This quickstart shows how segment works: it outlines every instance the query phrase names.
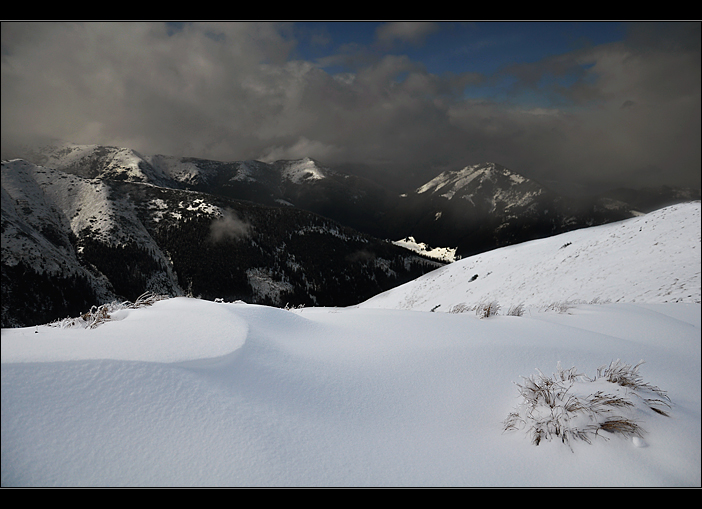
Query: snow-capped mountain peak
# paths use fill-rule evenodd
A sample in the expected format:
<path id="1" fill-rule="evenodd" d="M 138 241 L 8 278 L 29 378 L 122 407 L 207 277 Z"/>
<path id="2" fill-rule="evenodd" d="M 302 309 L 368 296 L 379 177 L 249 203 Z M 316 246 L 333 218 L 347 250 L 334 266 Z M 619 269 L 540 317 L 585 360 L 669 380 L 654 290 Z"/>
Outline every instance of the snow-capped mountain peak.
<path id="1" fill-rule="evenodd" d="M 457 195 L 465 195 L 466 191 L 481 187 L 484 182 L 488 181 L 494 184 L 498 184 L 502 187 L 523 184 L 530 181 L 524 177 L 498 164 L 491 162 L 486 162 L 467 166 L 460 170 L 454 171 L 445 171 L 416 190 L 416 194 L 430 193 L 442 196 L 450 200 Z"/>
<path id="2" fill-rule="evenodd" d="M 36 148 L 29 148 L 22 154 L 23 158 L 35 164 L 52 169 L 56 169 L 88 179 L 98 178 L 131 182 L 140 182 L 161 185 L 173 178 L 163 171 L 169 166 L 158 159 L 164 156 L 145 156 L 130 148 L 98 145 L 83 145 L 71 143 L 62 143 L 54 145 L 48 145 Z"/>
<path id="3" fill-rule="evenodd" d="M 285 161 L 281 161 L 276 164 L 280 164 L 281 177 L 296 184 L 300 184 L 312 180 L 321 180 L 325 178 L 327 170 L 321 167 L 313 160 L 307 157 L 299 160 Z"/>

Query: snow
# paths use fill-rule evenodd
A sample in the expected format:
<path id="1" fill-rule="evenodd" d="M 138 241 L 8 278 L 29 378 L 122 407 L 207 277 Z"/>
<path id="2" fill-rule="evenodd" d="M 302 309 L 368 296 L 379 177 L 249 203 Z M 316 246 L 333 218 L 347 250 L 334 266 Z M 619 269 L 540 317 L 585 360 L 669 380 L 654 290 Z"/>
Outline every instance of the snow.
<path id="1" fill-rule="evenodd" d="M 289 162 L 283 167 L 282 174 L 283 178 L 292 182 L 299 184 L 309 180 L 321 180 L 325 178 L 323 171 L 319 168 L 313 160 L 309 158 L 302 158 L 304 159 Z"/>
<path id="2" fill-rule="evenodd" d="M 37 327 L 2 330 L 1 486 L 348 486 L 371 487 L 430 486 L 524 487 L 543 486 L 632 486 L 699 487 L 701 483 L 700 240 L 700 203 L 674 206 L 636 219 L 497 250 L 449 264 L 420 282 L 410 283 L 360 305 L 346 308 L 309 308 L 290 310 L 240 303 L 218 303 L 180 297 L 159 301 L 146 308 L 121 310 L 96 329 Z M 504 432 L 503 422 L 519 403 L 517 383 L 541 370 L 547 376 L 560 365 L 589 374 L 617 359 L 632 365 L 644 360 L 639 372 L 645 381 L 666 391 L 671 401 L 670 417 L 641 411 L 638 416 L 644 437 L 624 438 L 603 432 L 590 443 L 573 441 L 570 448 L 556 439 L 534 446 L 524 431 Z M 505 310 L 512 292 L 525 303 L 524 315 L 480 318 L 474 313 L 437 312 L 457 303 L 457 290 L 465 303 L 497 297 Z M 521 271 L 537 294 L 529 295 L 514 278 Z M 590 304 L 596 286 L 612 302 Z M 564 313 L 541 304 L 571 300 Z M 666 286 L 657 275 L 679 280 Z M 627 263 L 609 267 L 628 252 Z M 480 288 L 481 280 L 497 282 Z"/>
<path id="3" fill-rule="evenodd" d="M 453 198 L 455 194 L 473 181 L 478 178 L 493 178 L 493 175 L 497 170 L 494 163 L 483 163 L 464 167 L 461 171 L 445 171 L 416 190 L 416 193 L 421 194 L 430 191 L 437 193 L 445 189 L 445 191 L 441 196 L 449 200 Z M 505 169 L 502 171 L 508 173 L 510 180 L 514 183 L 518 184 L 527 180 L 518 175 L 512 173 Z"/>
<path id="4" fill-rule="evenodd" d="M 416 190 L 416 193 L 421 194 L 430 191 L 437 193 L 445 187 L 450 185 L 451 189 L 441 196 L 451 199 L 456 192 L 467 185 L 473 180 L 481 176 L 492 167 L 483 168 L 484 165 L 468 166 L 459 171 L 445 171 Z"/>
<path id="5" fill-rule="evenodd" d="M 403 239 L 397 241 L 393 241 L 393 244 L 410 250 L 431 258 L 450 263 L 455 261 L 457 248 L 429 248 L 425 243 L 416 241 L 412 235 Z M 437 220 L 440 216 L 440 213 L 437 213 Z"/>

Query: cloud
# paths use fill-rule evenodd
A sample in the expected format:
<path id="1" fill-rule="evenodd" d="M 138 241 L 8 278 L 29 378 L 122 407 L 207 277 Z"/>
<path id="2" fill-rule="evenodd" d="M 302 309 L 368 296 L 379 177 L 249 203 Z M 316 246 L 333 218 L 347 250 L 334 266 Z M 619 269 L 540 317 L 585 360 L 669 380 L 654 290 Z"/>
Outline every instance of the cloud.
<path id="1" fill-rule="evenodd" d="M 681 44 L 643 44 L 640 34 L 634 39 L 585 49 L 547 59 L 532 65 L 524 65 L 504 70 L 518 77 L 516 88 L 537 92 L 560 113 L 547 119 L 526 117 L 515 110 L 490 108 L 490 122 L 500 134 L 512 133 L 502 140 L 496 135 L 488 140 L 510 150 L 512 160 L 502 163 L 527 166 L 544 179 L 567 179 L 593 185 L 626 185 L 641 186 L 662 184 L 700 186 L 700 47 L 684 41 L 690 37 L 686 30 L 681 30 Z M 474 115 L 464 109 L 455 116 L 471 129 L 489 114 Z M 545 75 L 559 78 L 571 75 L 576 81 L 568 87 L 557 85 L 557 80 L 545 85 L 539 82 Z M 667 176 L 647 171 L 650 167 L 667 168 Z"/>
<path id="2" fill-rule="evenodd" d="M 275 112 L 275 104 L 256 105 L 257 93 L 246 84 L 256 82 L 261 74 L 261 61 L 277 66 L 284 63 L 293 44 L 279 25 L 264 23 L 189 23 L 176 31 L 161 23 L 50 23 L 2 24 L 2 133 L 30 134 L 59 137 L 82 143 L 105 143 L 122 144 L 147 151 L 159 151 L 176 155 L 197 154 L 221 155 L 223 146 L 228 145 L 234 150 L 248 144 L 249 133 Z"/>
<path id="3" fill-rule="evenodd" d="M 304 137 L 300 137 L 296 142 L 288 146 L 284 146 L 268 147 L 265 153 L 257 159 L 266 162 L 274 162 L 280 160 L 290 160 L 301 159 L 307 157 L 320 160 L 329 160 L 333 158 L 338 149 L 332 145 L 327 145 L 321 142 L 314 140 L 309 140 Z"/>
<path id="4" fill-rule="evenodd" d="M 376 29 L 376 37 L 379 42 L 384 43 L 392 43 L 396 41 L 418 44 L 422 43 L 427 36 L 439 30 L 439 24 L 435 22 L 415 21 L 402 21 L 398 22 L 392 22 L 381 25 Z"/>
<path id="5" fill-rule="evenodd" d="M 215 243 L 228 240 L 238 240 L 247 237 L 251 231 L 251 226 L 248 222 L 241 220 L 233 210 L 226 209 L 221 217 L 214 219 L 210 226 L 210 231 L 209 240 Z"/>
<path id="6" fill-rule="evenodd" d="M 334 74 L 320 63 L 294 59 L 296 44 L 294 25 L 286 23 L 8 23 L 2 24 L 2 157 L 7 157 L 11 142 L 32 137 L 59 138 L 74 142 L 128 146 L 142 152 L 230 160 L 313 157 L 326 165 L 373 166 L 379 179 L 410 187 L 434 177 L 439 171 L 490 160 L 547 183 L 559 181 L 593 188 L 627 184 L 699 185 L 700 151 L 700 69 L 699 24 L 632 25 L 627 40 L 579 49 L 526 64 L 507 66 L 490 76 L 476 73 L 432 74 L 422 63 L 403 52 L 379 52 L 377 48 L 349 47 L 322 60 L 325 65 L 354 62 L 344 73 Z M 444 25 L 395 23 L 380 26 L 376 34 L 378 42 L 419 42 Z M 478 47 L 462 58 L 481 58 Z"/>

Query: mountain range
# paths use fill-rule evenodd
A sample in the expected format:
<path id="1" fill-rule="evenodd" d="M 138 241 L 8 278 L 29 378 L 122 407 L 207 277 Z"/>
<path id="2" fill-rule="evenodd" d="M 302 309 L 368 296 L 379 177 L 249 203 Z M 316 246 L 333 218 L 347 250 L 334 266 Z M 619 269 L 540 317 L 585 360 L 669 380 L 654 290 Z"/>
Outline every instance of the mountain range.
<path id="1" fill-rule="evenodd" d="M 153 166 L 101 166 L 102 174 L 95 173 L 96 166 L 72 166 L 73 173 L 16 159 L 2 162 L 2 327 L 43 323 L 87 311 L 92 305 L 117 300 L 136 300 L 144 291 L 170 295 L 191 295 L 209 299 L 240 300 L 272 305 L 350 305 L 444 265 L 440 262 L 344 226 L 323 216 L 291 206 L 274 207 L 186 189 L 184 185 L 163 186 L 163 175 L 149 173 Z"/>
<path id="2" fill-rule="evenodd" d="M 2 163 L 2 327 L 43 323 L 88 309 L 91 305 L 116 299 L 135 300 L 143 291 L 272 304 L 339 306 L 352 305 L 442 266 L 446 262 L 425 256 L 440 245 L 460 258 L 525 241 L 636 216 L 650 207 L 699 197 L 699 191 L 683 193 L 672 189 L 646 195 L 622 190 L 597 199 L 574 201 L 495 163 L 484 163 L 442 173 L 422 186 L 398 195 L 370 180 L 330 169 L 311 159 L 272 162 L 250 161 L 223 162 L 196 158 L 141 154 L 129 148 L 64 144 L 26 150 L 20 158 Z"/>

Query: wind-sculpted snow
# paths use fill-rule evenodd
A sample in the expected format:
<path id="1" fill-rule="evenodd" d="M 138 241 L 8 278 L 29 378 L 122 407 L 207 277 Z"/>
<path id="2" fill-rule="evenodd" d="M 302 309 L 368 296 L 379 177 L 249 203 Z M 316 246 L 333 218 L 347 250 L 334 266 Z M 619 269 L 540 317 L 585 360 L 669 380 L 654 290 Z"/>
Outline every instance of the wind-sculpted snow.
<path id="1" fill-rule="evenodd" d="M 256 305 L 217 303 L 181 298 L 156 303 L 94 329 L 64 330 L 47 327 L 2 330 L 2 486 L 700 486 L 700 328 L 698 304 L 620 305 L 581 306 L 566 314 L 535 312 L 521 316 L 480 320 L 474 315 L 349 308 L 308 308 L 290 311 Z M 504 433 L 502 423 L 519 399 L 516 384 L 539 369 L 548 374 L 560 364 L 590 373 L 617 358 L 632 365 L 644 359 L 641 376 L 670 395 L 670 418 L 652 413 L 640 416 L 644 437 L 635 441 L 603 432 L 590 443 L 573 442 L 570 449 L 556 440 L 534 446 L 523 432 Z"/>
<path id="2" fill-rule="evenodd" d="M 147 308 L 133 309 L 122 309 L 114 313 L 100 327 L 99 333 L 83 328 L 61 328 L 48 325 L 17 329 L 3 329 L 2 348 L 2 362 L 79 361 L 97 359 L 156 362 L 178 362 L 217 358 L 235 351 L 244 344 L 248 331 L 248 325 L 225 307 L 194 299 L 174 298 L 158 302 Z M 33 348 L 26 348 L 29 343 Z"/>

